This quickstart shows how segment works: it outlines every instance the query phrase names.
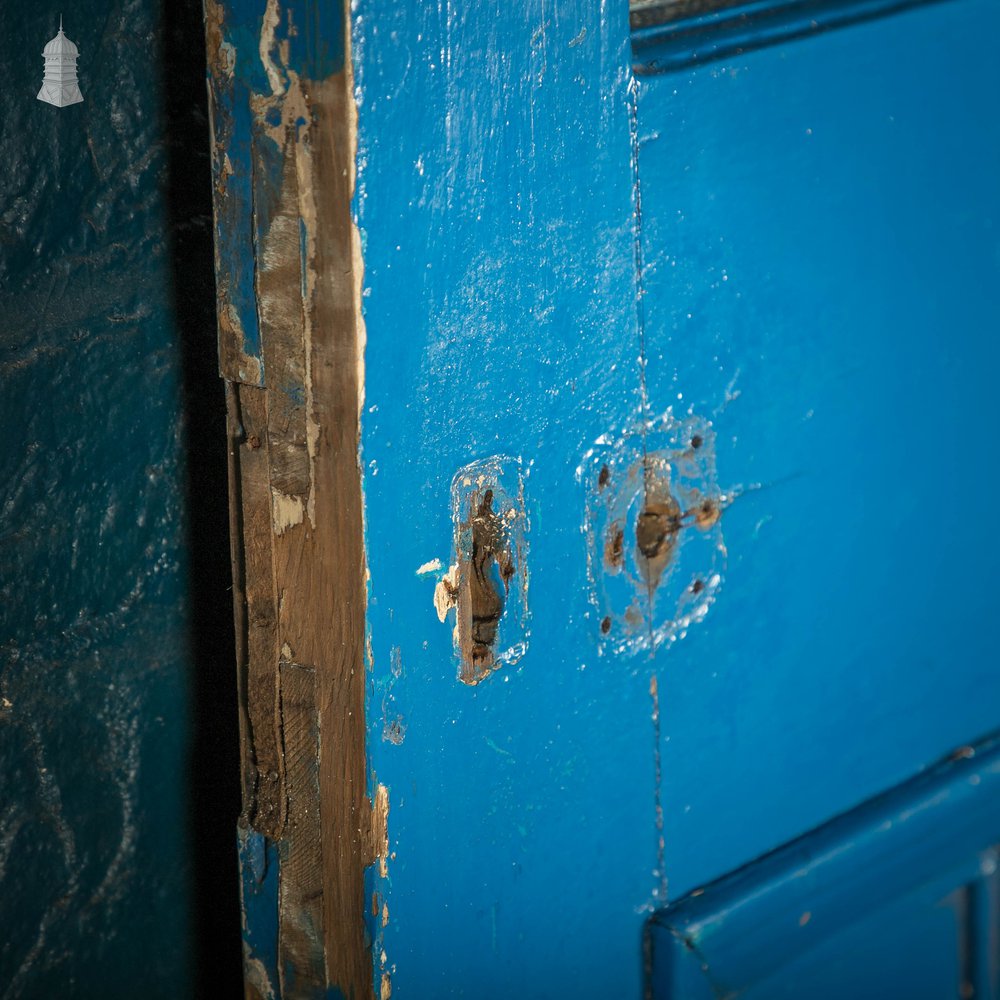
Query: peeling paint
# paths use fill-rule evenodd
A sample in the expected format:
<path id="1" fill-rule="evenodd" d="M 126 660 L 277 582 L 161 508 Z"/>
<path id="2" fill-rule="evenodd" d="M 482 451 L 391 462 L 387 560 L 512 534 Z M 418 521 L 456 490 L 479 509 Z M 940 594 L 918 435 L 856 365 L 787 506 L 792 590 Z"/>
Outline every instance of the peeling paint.
<path id="1" fill-rule="evenodd" d="M 458 563 L 453 563 L 447 573 L 443 575 L 436 585 L 433 597 L 435 609 L 440 622 L 445 622 L 449 611 L 457 605 L 459 581 L 459 568 Z"/>
<path id="2" fill-rule="evenodd" d="M 388 875 L 388 859 L 389 853 L 388 832 L 389 796 L 385 785 L 378 784 L 371 815 L 371 832 L 372 860 L 377 863 L 380 876 L 385 879 Z"/>
<path id="3" fill-rule="evenodd" d="M 274 650 L 282 653 L 276 685 L 258 684 L 262 713 L 277 694 L 277 715 L 289 782 L 288 821 L 281 829 L 281 978 L 298 995 L 321 988 L 333 995 L 371 996 L 375 991 L 363 920 L 365 868 L 386 866 L 388 794 L 383 786 L 365 795 L 364 686 L 364 560 L 357 417 L 363 397 L 363 329 L 360 318 L 360 241 L 350 217 L 355 125 L 349 60 L 343 58 L 349 12 L 341 4 L 288 3 L 278 0 L 247 6 L 208 0 L 209 36 L 218 66 L 211 71 L 224 113 L 215 134 L 218 225 L 231 244 L 219 272 L 226 280 L 229 262 L 254 264 L 251 285 L 220 282 L 220 315 L 228 315 L 226 373 L 236 367 L 242 379 L 253 367 L 244 357 L 233 358 L 234 342 L 244 349 L 256 322 L 261 366 L 266 370 L 266 431 L 256 445 L 266 456 L 265 514 L 274 575 Z M 231 89 L 220 86 L 223 57 L 234 78 Z M 292 648 L 308 666 L 292 662 Z"/>
<path id="4" fill-rule="evenodd" d="M 527 543 L 528 523 L 524 503 L 524 477 L 519 459 L 495 455 L 463 467 L 453 477 L 451 495 L 456 560 L 435 587 L 434 602 L 439 620 L 444 622 L 450 610 L 455 609 L 454 645 L 459 661 L 459 680 L 468 685 L 478 684 L 502 666 L 516 664 L 527 650 L 529 634 Z"/>
<path id="5" fill-rule="evenodd" d="M 220 373 L 231 381 L 263 386 L 264 379 L 261 340 L 256 314 L 252 257 L 242 251 L 252 241 L 252 192 L 250 95 L 254 81 L 246 75 L 248 65 L 237 43 L 241 31 L 236 12 L 217 0 L 204 0 L 209 96 L 209 118 L 212 137 L 213 209 Z"/>
<path id="6" fill-rule="evenodd" d="M 243 967 L 246 991 L 252 991 L 250 995 L 261 1000 L 275 1000 L 275 992 L 264 963 L 249 953 L 248 947 L 244 942 L 244 963 Z"/>
<path id="7" fill-rule="evenodd" d="M 272 488 L 272 517 L 274 530 L 277 535 L 281 535 L 289 528 L 302 523 L 305 515 L 305 507 L 301 496 L 290 496 Z"/>
<path id="8" fill-rule="evenodd" d="M 279 68 L 275 63 L 271 55 L 272 50 L 276 47 L 275 31 L 281 20 L 281 15 L 278 4 L 278 0 L 268 0 L 262 19 L 261 29 L 259 41 L 259 55 L 270 85 L 272 95 L 279 96 L 284 93 L 284 86 Z M 287 52 L 283 61 L 287 63 Z"/>

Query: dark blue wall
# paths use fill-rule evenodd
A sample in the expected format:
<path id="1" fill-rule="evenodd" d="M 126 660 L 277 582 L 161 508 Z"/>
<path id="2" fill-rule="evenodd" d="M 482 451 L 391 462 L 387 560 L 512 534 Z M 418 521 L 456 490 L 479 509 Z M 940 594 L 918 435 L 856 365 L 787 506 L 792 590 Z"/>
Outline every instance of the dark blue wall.
<path id="1" fill-rule="evenodd" d="M 0 997 L 193 996 L 212 965 L 236 988 L 239 964 L 236 868 L 232 843 L 238 800 L 226 530 L 224 409 L 215 356 L 203 39 L 199 2 L 146 0 L 84 0 L 64 9 L 66 34 L 78 44 L 84 104 L 58 109 L 35 100 L 42 73 L 41 47 L 56 31 L 59 8 L 0 0 L 2 165 L 0 181 L 0 511 Z"/>

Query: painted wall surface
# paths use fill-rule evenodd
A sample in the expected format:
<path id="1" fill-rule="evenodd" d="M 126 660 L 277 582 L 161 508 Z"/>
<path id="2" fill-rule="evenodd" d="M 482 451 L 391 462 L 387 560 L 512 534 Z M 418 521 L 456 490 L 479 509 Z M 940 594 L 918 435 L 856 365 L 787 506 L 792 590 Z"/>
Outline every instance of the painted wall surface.
<path id="1" fill-rule="evenodd" d="M 206 359 L 215 401 L 220 474 L 207 474 L 208 488 L 224 488 L 223 403 L 215 380 L 210 267 L 184 290 L 185 308 L 175 307 L 175 253 L 181 248 L 196 262 L 199 248 L 184 235 L 210 231 L 187 202 L 169 204 L 171 148 L 165 95 L 178 87 L 161 79 L 163 53 L 175 47 L 165 36 L 194 12 L 195 43 L 201 43 L 199 7 L 180 3 L 166 19 L 157 0 L 88 0 L 63 7 L 65 33 L 77 44 L 84 103 L 61 109 L 35 100 L 42 74 L 41 48 L 57 32 L 59 7 L 0 2 L 0 137 L 0 421 L 4 429 L 0 472 L 0 997 L 170 997 L 195 995 L 195 831 L 205 831 L 192 816 L 193 695 L 205 687 L 194 675 L 193 629 L 203 609 L 193 609 L 189 573 L 205 561 L 190 554 L 181 328 L 198 320 L 198 304 L 208 287 L 209 323 L 190 346 Z M 217 947 L 214 966 L 231 988 L 238 959 L 235 858 L 228 835 L 223 856 L 225 890 L 213 900 L 219 920 L 231 925 L 232 955 Z M 196 136 L 186 155 L 207 147 L 207 123 L 195 111 L 204 104 L 204 63 L 201 55 L 185 120 Z M 224 751 L 216 760 L 234 772 L 217 783 L 217 797 L 232 804 L 237 774 Z M 204 675 L 220 669 L 231 686 L 232 660 L 199 660 Z M 215 723 L 220 734 L 235 729 L 235 709 Z M 191 61 L 179 57 L 172 70 L 191 73 Z M 217 578 L 225 612 L 225 566 Z"/>

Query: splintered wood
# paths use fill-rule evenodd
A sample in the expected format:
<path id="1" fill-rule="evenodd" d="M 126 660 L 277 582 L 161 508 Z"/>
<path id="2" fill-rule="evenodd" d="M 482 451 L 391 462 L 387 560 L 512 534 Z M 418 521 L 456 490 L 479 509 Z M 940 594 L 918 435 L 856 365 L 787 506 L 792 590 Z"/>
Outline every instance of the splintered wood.
<path id="1" fill-rule="evenodd" d="M 210 0 L 206 5 L 215 130 L 216 214 L 233 223 L 224 250 L 253 260 L 253 296 L 260 346 L 256 367 L 245 357 L 250 338 L 242 331 L 239 350 L 225 346 L 232 333 L 236 279 L 245 268 L 219 260 L 223 375 L 228 379 L 235 606 L 238 637 L 244 788 L 244 824 L 277 845 L 279 864 L 277 960 L 273 988 L 284 998 L 336 995 L 359 998 L 373 996 L 373 967 L 365 934 L 364 870 L 386 855 L 388 798 L 382 787 L 369 796 L 365 741 L 365 563 L 358 450 L 364 337 L 360 317 L 360 261 L 350 208 L 353 184 L 354 115 L 349 59 L 328 75 L 294 58 L 295 21 L 271 0 L 261 33 L 259 58 L 267 57 L 270 94 L 235 90 L 225 34 L 227 5 Z M 238 117 L 222 104 L 241 100 L 250 105 L 249 136 L 236 136 Z M 232 170 L 244 169 L 253 180 L 243 202 Z"/>

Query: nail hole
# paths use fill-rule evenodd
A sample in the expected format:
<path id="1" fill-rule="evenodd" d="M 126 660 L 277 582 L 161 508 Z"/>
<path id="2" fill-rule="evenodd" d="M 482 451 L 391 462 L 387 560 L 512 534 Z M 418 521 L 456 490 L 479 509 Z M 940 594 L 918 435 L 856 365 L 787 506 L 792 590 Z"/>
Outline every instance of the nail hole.
<path id="1" fill-rule="evenodd" d="M 602 633 L 606 635 L 610 632 L 611 626 L 611 620 L 610 616 L 606 616 L 601 622 L 600 627 Z"/>
<path id="2" fill-rule="evenodd" d="M 697 449 L 701 447 L 703 443 L 703 438 L 697 434 L 692 437 L 691 442 L 691 446 L 693 449 Z"/>

